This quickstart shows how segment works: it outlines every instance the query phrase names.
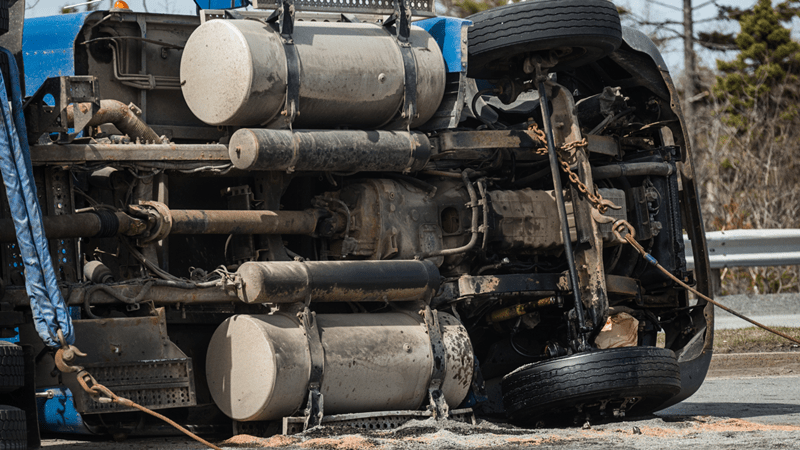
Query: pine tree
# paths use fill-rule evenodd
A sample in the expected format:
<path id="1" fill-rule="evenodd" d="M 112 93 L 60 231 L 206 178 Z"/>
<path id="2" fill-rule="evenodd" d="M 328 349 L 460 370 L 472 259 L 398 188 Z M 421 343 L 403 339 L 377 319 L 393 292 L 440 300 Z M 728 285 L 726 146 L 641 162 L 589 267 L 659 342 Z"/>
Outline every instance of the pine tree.
<path id="1" fill-rule="evenodd" d="M 751 11 L 734 11 L 731 15 L 739 21 L 742 30 L 735 39 L 735 43 L 740 51 L 735 60 L 729 62 L 717 60 L 717 66 L 722 75 L 718 76 L 713 91 L 717 98 L 728 102 L 725 121 L 740 130 L 749 122 L 745 119 L 757 108 L 771 112 L 782 109 L 781 118 L 788 121 L 797 118 L 798 112 L 797 102 L 800 98 L 800 45 L 791 39 L 790 31 L 782 24 L 800 13 L 800 0 L 791 0 L 780 3 L 773 8 L 770 0 L 760 0 Z"/>

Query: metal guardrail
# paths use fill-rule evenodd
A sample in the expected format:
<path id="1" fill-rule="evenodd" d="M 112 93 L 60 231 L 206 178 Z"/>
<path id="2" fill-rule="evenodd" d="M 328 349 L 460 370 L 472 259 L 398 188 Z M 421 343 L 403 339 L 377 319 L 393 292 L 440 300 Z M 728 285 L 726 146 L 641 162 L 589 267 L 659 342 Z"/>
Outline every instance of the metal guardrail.
<path id="1" fill-rule="evenodd" d="M 743 267 L 796 265 L 800 264 L 800 229 L 756 229 L 751 230 L 731 230 L 706 233 L 711 269 L 721 269 L 727 267 Z M 684 234 L 684 241 L 686 245 L 686 256 L 688 268 L 693 270 L 694 262 L 691 245 L 688 237 Z"/>

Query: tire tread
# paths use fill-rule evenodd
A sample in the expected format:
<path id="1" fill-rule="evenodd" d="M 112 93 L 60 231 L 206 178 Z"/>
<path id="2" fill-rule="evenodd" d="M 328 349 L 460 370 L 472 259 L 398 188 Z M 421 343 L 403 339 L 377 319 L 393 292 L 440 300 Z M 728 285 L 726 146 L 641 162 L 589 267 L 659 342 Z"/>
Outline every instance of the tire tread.
<path id="1" fill-rule="evenodd" d="M 15 407 L 5 406 L 0 406 L 0 450 L 25 450 L 27 447 L 26 416 L 24 411 Z"/>
<path id="2" fill-rule="evenodd" d="M 523 52 L 527 49 L 538 50 L 575 44 L 592 47 L 596 39 L 603 42 L 600 46 L 608 51 L 610 42 L 621 43 L 621 25 L 618 12 L 612 3 L 604 0 L 530 0 L 525 2 L 509 4 L 477 13 L 467 18 L 474 22 L 469 31 L 469 57 L 476 62 L 477 67 L 470 66 L 470 72 L 476 75 L 486 75 L 487 66 L 494 57 L 494 51 L 512 48 Z"/>
<path id="3" fill-rule="evenodd" d="M 0 393 L 8 393 L 24 385 L 24 360 L 23 351 L 21 347 L 15 344 L 5 341 L 0 341 Z"/>
<path id="4" fill-rule="evenodd" d="M 546 414 L 550 408 L 569 404 L 570 400 L 583 396 L 599 394 L 616 395 L 630 389 L 648 389 L 659 395 L 673 395 L 680 391 L 680 370 L 674 355 L 670 350 L 650 347 L 629 347 L 568 356 L 523 366 L 504 377 L 502 385 L 505 409 L 512 420 L 523 421 Z"/>

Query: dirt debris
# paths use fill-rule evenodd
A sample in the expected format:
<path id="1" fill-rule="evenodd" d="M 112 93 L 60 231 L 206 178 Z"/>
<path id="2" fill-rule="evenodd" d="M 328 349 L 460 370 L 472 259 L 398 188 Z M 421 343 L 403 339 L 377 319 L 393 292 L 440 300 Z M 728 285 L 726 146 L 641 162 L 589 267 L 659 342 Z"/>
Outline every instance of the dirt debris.
<path id="1" fill-rule="evenodd" d="M 276 435 L 269 438 L 263 438 L 245 434 L 241 434 L 232 437 L 219 444 L 226 447 L 245 448 L 279 448 L 294 445 L 300 442 L 300 439 L 290 436 Z"/>
<path id="2" fill-rule="evenodd" d="M 689 440 L 693 442 L 701 437 L 711 441 L 724 443 L 731 439 L 751 439 L 755 436 L 775 435 L 779 441 L 796 443 L 800 425 L 778 425 L 757 423 L 742 419 L 706 416 L 679 416 L 664 418 L 650 416 L 624 422 L 598 423 L 585 430 L 578 427 L 568 428 L 524 429 L 506 423 L 480 420 L 474 425 L 455 421 L 413 420 L 393 430 L 368 431 L 358 432 L 351 428 L 344 434 L 337 434 L 334 427 L 320 427 L 290 437 L 277 436 L 267 439 L 243 435 L 224 442 L 223 446 L 237 448 L 279 448 L 289 450 L 355 450 L 359 449 L 376 450 L 420 450 L 434 448 L 438 450 L 463 449 L 498 449 L 509 450 L 526 448 L 553 449 L 575 446 L 621 446 L 638 449 L 673 448 Z"/>
<path id="3" fill-rule="evenodd" d="M 323 449 L 346 450 L 372 449 L 378 446 L 371 441 L 359 436 L 340 436 L 342 437 L 328 438 L 315 438 L 304 442 L 299 446 L 306 448 Z"/>

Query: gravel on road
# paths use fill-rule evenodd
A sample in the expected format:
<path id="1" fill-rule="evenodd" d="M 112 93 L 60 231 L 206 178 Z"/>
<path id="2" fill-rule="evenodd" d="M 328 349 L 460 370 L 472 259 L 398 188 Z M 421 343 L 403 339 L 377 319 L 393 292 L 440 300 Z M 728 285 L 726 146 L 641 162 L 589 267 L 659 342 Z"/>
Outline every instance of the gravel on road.
<path id="1" fill-rule="evenodd" d="M 331 450 L 379 449 L 383 450 L 462 449 L 493 449 L 618 448 L 653 450 L 686 448 L 699 449 L 800 449 L 800 376 L 776 376 L 772 377 L 729 378 L 709 379 L 692 398 L 652 416 L 605 424 L 592 424 L 588 427 L 523 429 L 500 422 L 480 420 L 476 426 L 450 421 L 412 421 L 392 431 L 359 432 L 340 428 L 316 428 L 299 435 L 262 438 L 242 435 L 220 443 L 224 449 L 256 448 L 296 450 L 320 449 Z M 160 438 L 156 439 L 134 439 L 116 444 L 108 441 L 67 441 L 49 440 L 44 443 L 46 450 L 117 450 L 150 449 L 166 450 L 203 449 L 200 445 L 183 438 Z"/>

